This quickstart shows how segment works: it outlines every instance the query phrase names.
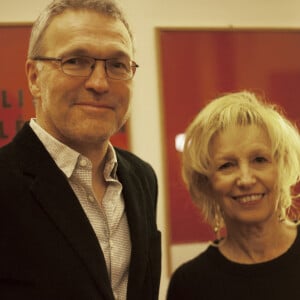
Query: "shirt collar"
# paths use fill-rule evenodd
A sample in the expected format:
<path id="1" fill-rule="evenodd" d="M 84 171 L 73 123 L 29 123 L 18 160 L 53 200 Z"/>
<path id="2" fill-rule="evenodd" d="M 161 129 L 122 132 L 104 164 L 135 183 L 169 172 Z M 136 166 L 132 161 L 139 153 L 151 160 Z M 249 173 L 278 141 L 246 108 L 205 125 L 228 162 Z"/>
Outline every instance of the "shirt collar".
<path id="1" fill-rule="evenodd" d="M 83 155 L 67 146 L 56 139 L 46 131 L 37 123 L 35 118 L 31 118 L 29 125 L 40 140 L 61 171 L 69 178 L 70 178 L 76 166 L 79 159 L 83 157 Z M 115 151 L 111 143 L 109 143 L 107 153 L 105 157 L 106 162 L 104 170 L 104 176 L 106 180 L 110 179 L 116 179 L 117 159 Z"/>

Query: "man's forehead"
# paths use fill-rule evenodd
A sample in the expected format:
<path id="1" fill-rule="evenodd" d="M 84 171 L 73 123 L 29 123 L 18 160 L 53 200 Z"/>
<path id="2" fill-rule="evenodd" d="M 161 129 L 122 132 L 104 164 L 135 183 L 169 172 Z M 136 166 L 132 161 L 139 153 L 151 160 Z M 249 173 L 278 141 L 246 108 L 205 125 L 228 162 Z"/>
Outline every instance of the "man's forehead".
<path id="1" fill-rule="evenodd" d="M 66 9 L 61 13 L 52 17 L 49 21 L 48 28 L 53 26 L 53 22 L 56 26 L 56 29 L 63 29 L 65 25 L 72 27 L 77 25 L 78 27 L 85 26 L 94 26 L 99 28 L 99 30 L 103 28 L 113 28 L 117 26 L 119 27 L 118 30 L 119 33 L 124 31 L 131 41 L 132 38 L 128 29 L 121 19 L 115 17 L 102 12 L 89 9 Z"/>
<path id="2" fill-rule="evenodd" d="M 116 52 L 118 49 L 118 45 L 123 48 L 123 52 L 132 53 L 133 47 L 131 37 L 127 29 L 121 20 L 96 12 L 89 10 L 79 10 L 68 10 L 54 17 L 48 27 L 44 34 L 44 38 L 49 47 L 57 45 L 61 46 L 71 42 L 74 48 L 80 48 L 87 49 L 90 45 L 97 44 L 101 46 L 101 47 L 110 44 L 116 46 Z"/>

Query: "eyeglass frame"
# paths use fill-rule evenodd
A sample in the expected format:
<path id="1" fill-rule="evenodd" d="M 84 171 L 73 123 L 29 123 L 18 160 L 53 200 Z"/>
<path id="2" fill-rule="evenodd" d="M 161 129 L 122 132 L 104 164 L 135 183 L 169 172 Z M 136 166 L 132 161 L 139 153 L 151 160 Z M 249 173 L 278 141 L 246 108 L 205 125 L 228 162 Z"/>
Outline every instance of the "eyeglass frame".
<path id="1" fill-rule="evenodd" d="M 88 56 L 82 56 L 78 55 L 78 56 L 63 57 L 61 58 L 42 56 L 36 56 L 31 58 L 32 60 L 37 61 L 50 61 L 59 62 L 61 70 L 63 73 L 69 76 L 78 77 L 89 77 L 92 73 L 96 64 L 97 61 L 103 61 L 104 63 L 105 75 L 106 73 L 107 78 L 114 80 L 129 80 L 133 78 L 135 74 L 136 70 L 139 66 L 136 62 L 132 61 L 130 61 L 130 67 L 132 71 L 131 76 L 128 72 L 129 77 L 123 78 L 115 78 L 110 76 L 107 67 L 107 62 L 112 61 L 118 61 L 118 58 L 109 58 L 105 59 L 92 57 Z M 76 58 L 86 58 L 93 61 L 93 62 L 90 67 L 90 71 L 88 75 L 76 75 L 68 73 L 64 70 L 63 63 L 71 59 L 75 59 Z"/>

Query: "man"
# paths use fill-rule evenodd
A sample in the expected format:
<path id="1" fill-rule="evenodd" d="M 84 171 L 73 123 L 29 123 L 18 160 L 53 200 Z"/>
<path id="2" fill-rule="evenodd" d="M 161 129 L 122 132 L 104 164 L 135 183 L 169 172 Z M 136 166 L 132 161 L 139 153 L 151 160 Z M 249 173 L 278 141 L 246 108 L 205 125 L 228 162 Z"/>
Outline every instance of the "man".
<path id="1" fill-rule="evenodd" d="M 30 91 L 34 99 L 36 117 L 23 127 L 10 144 L 0 149 L 0 299 L 28 299 L 32 300 L 87 299 L 157 299 L 160 276 L 160 234 L 156 225 L 157 180 L 152 168 L 146 163 L 127 151 L 112 148 L 109 138 L 120 129 L 128 118 L 133 77 L 138 65 L 133 61 L 133 43 L 129 27 L 118 7 L 110 0 L 58 0 L 50 4 L 42 13 L 33 26 L 26 69 Z"/>

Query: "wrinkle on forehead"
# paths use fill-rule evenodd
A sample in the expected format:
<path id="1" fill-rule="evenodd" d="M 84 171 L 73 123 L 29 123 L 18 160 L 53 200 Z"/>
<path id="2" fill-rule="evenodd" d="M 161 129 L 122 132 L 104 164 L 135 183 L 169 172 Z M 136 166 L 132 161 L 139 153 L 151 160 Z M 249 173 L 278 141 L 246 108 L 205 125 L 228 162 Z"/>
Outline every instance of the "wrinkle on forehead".
<path id="1" fill-rule="evenodd" d="M 110 48 L 114 51 L 124 52 L 126 54 L 131 57 L 133 54 L 133 47 L 131 39 L 127 29 L 121 21 L 112 17 L 88 10 L 68 10 L 62 14 L 54 17 L 46 31 L 45 42 L 47 44 L 48 50 L 55 48 L 62 52 L 67 51 L 68 50 L 63 48 L 84 49 L 89 49 L 93 52 L 93 47 L 105 50 L 105 48 Z"/>

